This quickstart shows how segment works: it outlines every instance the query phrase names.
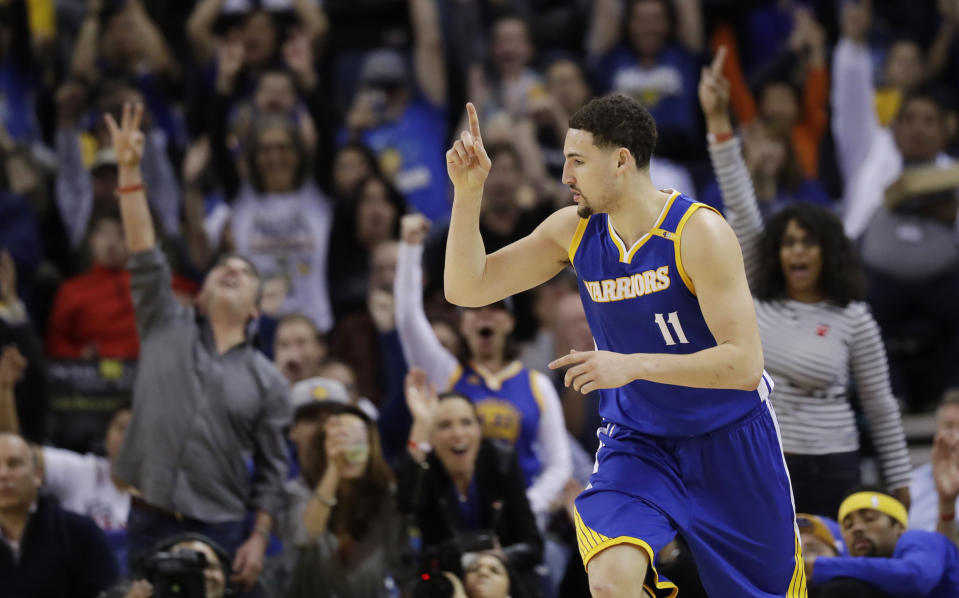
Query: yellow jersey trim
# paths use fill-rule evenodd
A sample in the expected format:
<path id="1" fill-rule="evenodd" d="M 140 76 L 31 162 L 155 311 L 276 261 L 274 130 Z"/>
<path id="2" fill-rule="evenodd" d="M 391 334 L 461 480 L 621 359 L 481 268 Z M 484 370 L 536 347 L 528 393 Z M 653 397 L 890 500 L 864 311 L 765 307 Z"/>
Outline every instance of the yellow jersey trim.
<path id="1" fill-rule="evenodd" d="M 807 582 L 805 572 L 804 561 L 802 555 L 800 538 L 797 527 L 795 534 L 795 566 L 793 575 L 790 581 L 786 595 L 786 598 L 807 598 Z"/>
<path id="2" fill-rule="evenodd" d="M 484 381 L 489 388 L 494 391 L 500 391 L 504 382 L 513 377 L 521 371 L 523 367 L 521 361 L 515 360 L 498 372 L 494 373 L 474 362 L 470 362 L 470 365 L 474 370 Z"/>
<path id="3" fill-rule="evenodd" d="M 624 243 L 613 227 L 607 213 L 607 226 L 610 237 L 619 251 L 619 262 L 629 264 L 638 250 L 654 235 L 664 236 L 655 232 L 663 229 L 660 228 L 674 201 L 681 194 L 677 191 L 673 191 L 672 195 L 668 199 L 651 230 L 640 238 L 627 250 Z"/>
<path id="4" fill-rule="evenodd" d="M 538 406 L 541 415 L 544 411 L 545 402 L 536 379 L 540 376 L 546 377 L 539 372 L 531 369 L 529 379 L 530 381 L 531 391 Z"/>
<path id="5" fill-rule="evenodd" d="M 463 374 L 463 369 L 462 365 L 458 364 L 450 377 L 447 386 L 447 390 L 452 389 Z"/>
<path id="6" fill-rule="evenodd" d="M 575 268 L 574 263 L 574 258 L 586 229 L 588 224 L 589 218 L 580 218 L 580 219 L 568 250 L 569 263 Z"/>
<path id="7" fill-rule="evenodd" d="M 721 216 L 723 216 L 715 209 L 705 204 L 696 202 L 698 203 L 693 203 L 681 219 L 678 224 L 673 238 L 676 264 L 678 273 L 689 291 L 695 296 L 696 295 L 695 288 L 683 265 L 681 254 L 681 238 L 682 232 L 688 220 L 698 209 L 703 208 L 710 210 Z"/>
<path id="8" fill-rule="evenodd" d="M 607 537 L 593 530 L 583 522 L 578 510 L 574 506 L 574 513 L 577 542 L 584 566 L 588 570 L 589 561 L 595 556 L 607 548 L 622 544 L 630 544 L 643 550 L 648 557 L 649 567 L 653 574 L 653 581 L 656 591 L 654 595 L 659 596 L 658 591 L 668 591 L 664 598 L 675 598 L 678 593 L 678 587 L 670 581 L 660 581 L 654 562 L 655 554 L 649 544 L 641 539 L 628 536 L 621 536 L 614 538 Z"/>

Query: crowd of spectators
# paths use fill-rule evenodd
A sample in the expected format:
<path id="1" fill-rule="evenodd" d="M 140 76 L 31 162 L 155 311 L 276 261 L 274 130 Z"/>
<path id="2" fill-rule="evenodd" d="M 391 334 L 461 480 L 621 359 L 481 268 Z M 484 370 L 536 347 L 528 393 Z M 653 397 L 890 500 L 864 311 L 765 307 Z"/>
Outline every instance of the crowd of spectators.
<path id="1" fill-rule="evenodd" d="M 757 314 L 807 559 L 810 588 L 821 596 L 872 596 L 870 572 L 846 561 L 865 556 L 895 560 L 946 554 L 939 569 L 887 566 L 889 585 L 926 597 L 959 585 L 959 556 L 940 537 L 959 542 L 959 310 L 959 1 L 685 0 L 0 0 L 0 594 L 26 598 L 61 595 L 146 597 L 155 592 L 157 552 L 202 555 L 205 595 L 371 597 L 409 595 L 426 585 L 455 597 L 585 597 L 589 592 L 577 549 L 572 501 L 588 482 L 597 445 L 596 397 L 570 390 L 545 364 L 570 351 L 594 348 L 572 270 L 539 287 L 482 309 L 456 309 L 444 300 L 442 276 L 452 194 L 443 156 L 465 122 L 464 102 L 476 104 L 492 165 L 483 193 L 480 229 L 488 253 L 525 236 L 572 197 L 560 180 L 569 117 L 595 96 L 620 92 L 641 101 L 656 119 L 660 138 L 649 168 L 654 185 L 684 193 L 722 212 L 740 240 Z M 659 569 L 677 582 L 683 596 L 706 595 L 681 537 L 659 554 Z M 932 452 L 917 463 L 908 450 L 901 414 L 936 412 Z M 875 524 L 863 499 L 890 518 Z"/>

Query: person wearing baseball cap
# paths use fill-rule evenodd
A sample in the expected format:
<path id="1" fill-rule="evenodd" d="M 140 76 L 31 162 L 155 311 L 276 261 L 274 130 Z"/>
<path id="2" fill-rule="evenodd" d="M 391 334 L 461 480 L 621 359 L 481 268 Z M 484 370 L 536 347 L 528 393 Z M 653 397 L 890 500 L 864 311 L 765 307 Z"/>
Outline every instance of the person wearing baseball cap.
<path id="1" fill-rule="evenodd" d="M 959 549 L 943 535 L 933 532 L 907 529 L 908 515 L 906 506 L 884 490 L 869 486 L 858 488 L 847 495 L 840 505 L 838 519 L 849 557 L 804 557 L 807 577 L 813 589 L 809 596 L 824 598 L 839 597 L 848 598 L 890 596 L 914 596 L 920 598 L 943 598 L 959 596 Z"/>
<path id="2" fill-rule="evenodd" d="M 838 522 L 828 517 L 804 513 L 797 513 L 796 519 L 799 529 L 803 556 L 824 556 L 828 557 L 848 555 Z"/>

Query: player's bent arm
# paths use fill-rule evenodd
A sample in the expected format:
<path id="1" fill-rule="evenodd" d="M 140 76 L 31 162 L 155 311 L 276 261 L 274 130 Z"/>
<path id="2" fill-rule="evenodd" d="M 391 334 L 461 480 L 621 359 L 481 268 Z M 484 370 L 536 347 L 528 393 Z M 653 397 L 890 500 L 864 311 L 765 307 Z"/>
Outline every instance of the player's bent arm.
<path id="1" fill-rule="evenodd" d="M 448 238 L 444 275 L 445 298 L 451 303 L 466 307 L 484 306 L 545 282 L 557 274 L 569 262 L 568 249 L 579 221 L 575 206 L 563 208 L 550 215 L 529 235 L 487 256 L 478 225 L 480 205 L 478 201 L 454 203 Z"/>
<path id="2" fill-rule="evenodd" d="M 746 280 L 742 256 L 736 236 L 723 218 L 709 210 L 700 209 L 690 217 L 682 236 L 681 253 L 683 265 L 693 284 L 706 323 L 718 345 L 689 355 L 649 354 L 637 355 L 636 364 L 638 371 L 635 377 L 655 382 L 703 388 L 754 390 L 758 387 L 763 371 L 763 356 L 753 303 Z"/>

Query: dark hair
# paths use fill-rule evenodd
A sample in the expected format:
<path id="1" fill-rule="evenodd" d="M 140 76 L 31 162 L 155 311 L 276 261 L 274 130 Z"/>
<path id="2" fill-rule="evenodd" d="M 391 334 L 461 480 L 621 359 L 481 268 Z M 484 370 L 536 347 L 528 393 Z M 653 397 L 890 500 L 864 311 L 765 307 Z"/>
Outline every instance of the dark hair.
<path id="1" fill-rule="evenodd" d="M 340 554 L 346 559 L 352 542 L 365 536 L 373 519 L 380 512 L 389 496 L 393 475 L 383 456 L 377 426 L 365 412 L 351 405 L 338 405 L 329 412 L 327 416 L 353 415 L 361 419 L 367 430 L 369 441 L 369 457 L 363 477 L 357 480 L 350 480 L 340 484 L 337 491 L 337 505 L 332 509 L 327 528 L 336 533 L 340 540 Z M 303 478 L 311 488 L 315 487 L 326 471 L 327 461 L 325 446 L 326 436 L 325 428 L 322 424 L 317 428 L 310 445 L 312 467 L 302 469 Z"/>
<path id="2" fill-rule="evenodd" d="M 251 259 L 243 255 L 236 252 L 229 251 L 223 253 L 218 257 L 211 270 L 224 264 L 231 258 L 236 258 L 241 260 L 247 264 L 251 269 L 257 281 L 257 288 L 255 298 L 255 306 L 259 307 L 263 294 L 263 289 L 264 281 L 261 276 L 258 269 Z"/>
<path id="3" fill-rule="evenodd" d="M 355 239 L 355 233 L 359 206 L 366 186 L 371 183 L 378 182 L 383 185 L 386 190 L 386 200 L 395 207 L 397 215 L 392 234 L 392 239 L 398 239 L 400 222 L 401 218 L 406 212 L 406 199 L 389 178 L 377 170 L 358 182 L 348 209 L 350 228 L 347 233 Z"/>
<path id="4" fill-rule="evenodd" d="M 899 109 L 896 116 L 896 120 L 901 119 L 909 105 L 915 101 L 926 101 L 934 105 L 939 114 L 940 120 L 945 120 L 947 103 L 940 93 L 933 87 L 927 85 L 918 87 L 906 93 L 902 99 Z"/>
<path id="5" fill-rule="evenodd" d="M 325 336 L 318 328 L 312 318 L 300 312 L 293 312 L 282 316 L 277 322 L 275 330 L 278 332 L 281 327 L 288 323 L 295 322 L 300 322 L 306 324 L 315 336 L 316 341 L 320 344 L 325 345 L 327 344 L 327 340 Z"/>
<path id="6" fill-rule="evenodd" d="M 607 149 L 625 147 L 633 156 L 639 169 L 647 168 L 657 141 L 657 133 L 655 121 L 647 109 L 634 99 L 621 94 L 612 94 L 591 100 L 570 118 L 569 127 L 592 133 L 595 146 Z"/>
<path id="7" fill-rule="evenodd" d="M 264 179 L 257 166 L 256 155 L 260 148 L 260 137 L 267 129 L 278 128 L 283 129 L 294 148 L 298 161 L 294 179 L 293 188 L 296 189 L 303 185 L 308 173 L 309 160 L 304 143 L 292 119 L 284 116 L 270 115 L 257 118 L 253 125 L 253 129 L 250 135 L 247 157 L 250 181 L 255 190 L 260 193 L 264 193 Z"/>
<path id="8" fill-rule="evenodd" d="M 852 301 L 861 300 L 865 297 L 865 282 L 854 248 L 844 232 L 841 221 L 831 212 L 825 208 L 808 202 L 797 202 L 787 206 L 770 220 L 761 242 L 758 278 L 754 294 L 756 298 L 765 301 L 787 298 L 786 288 L 780 255 L 783 236 L 789 222 L 795 220 L 821 248 L 822 266 L 818 282 L 819 288 L 828 300 L 843 308 Z"/>
<path id="9" fill-rule="evenodd" d="M 517 169 L 522 170 L 523 166 L 523 161 L 518 150 L 517 149 L 514 144 L 507 142 L 496 142 L 486 147 L 487 153 L 492 163 L 496 158 L 502 155 L 508 155 L 512 156 L 516 164 Z"/>
<path id="10" fill-rule="evenodd" d="M 438 395 L 438 401 L 441 402 L 446 400 L 459 399 L 464 401 L 469 404 L 474 415 L 477 421 L 481 421 L 481 419 L 475 403 L 467 396 L 455 390 L 451 390 L 443 392 Z"/>
<path id="11" fill-rule="evenodd" d="M 337 149 L 333 158 L 334 163 L 340 155 L 348 151 L 354 151 L 362 155 L 370 168 L 371 173 L 379 173 L 380 169 L 378 159 L 376 155 L 370 147 L 362 142 L 354 140 L 348 142 Z M 362 180 L 356 182 L 358 188 Z M 334 188 L 334 192 L 338 193 L 340 191 Z M 346 199 L 338 197 L 334 199 Z"/>

